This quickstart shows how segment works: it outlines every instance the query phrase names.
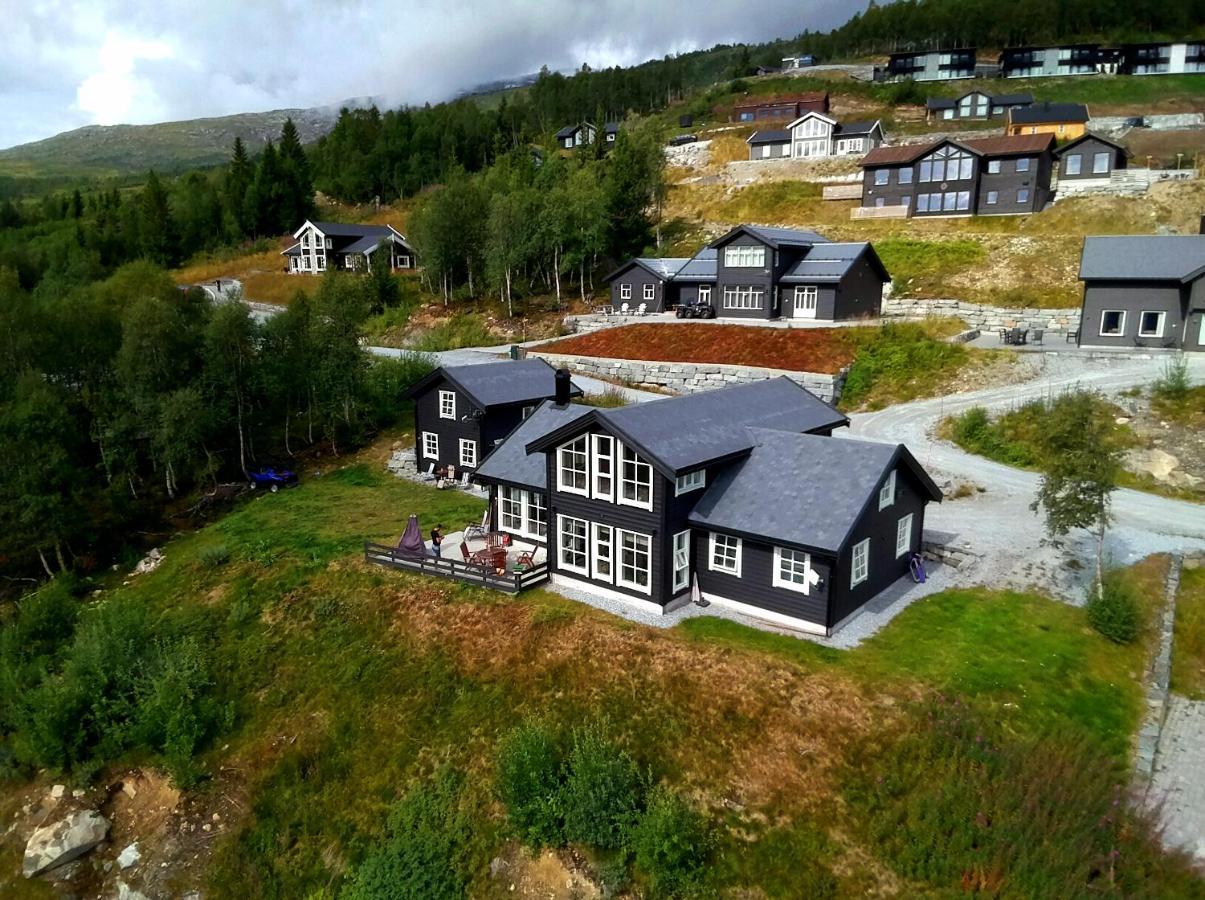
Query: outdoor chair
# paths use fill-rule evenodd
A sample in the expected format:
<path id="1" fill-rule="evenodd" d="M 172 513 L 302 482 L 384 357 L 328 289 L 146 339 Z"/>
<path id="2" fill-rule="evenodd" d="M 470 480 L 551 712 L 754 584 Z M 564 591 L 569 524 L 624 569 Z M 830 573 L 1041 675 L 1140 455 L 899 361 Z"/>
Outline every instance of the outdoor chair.
<path id="1" fill-rule="evenodd" d="M 647 304 L 642 303 L 638 306 L 635 314 L 638 316 L 642 316 L 646 315 L 647 311 Z"/>
<path id="2" fill-rule="evenodd" d="M 1043 329 L 1033 329 L 1032 335 L 1029 339 L 1030 343 L 1037 345 L 1043 345 L 1044 331 Z"/>
<path id="3" fill-rule="evenodd" d="M 429 465 L 426 471 L 422 477 L 426 480 L 434 480 L 436 476 L 435 475 L 435 463 L 433 462 L 429 464 Z"/>
<path id="4" fill-rule="evenodd" d="M 1066 339 L 1066 343 L 1079 343 L 1080 329 L 1075 329 L 1067 332 Z"/>
<path id="5" fill-rule="evenodd" d="M 1004 344 L 1010 343 L 1010 337 L 1009 330 L 1005 328 L 1000 328 L 999 331 L 1000 342 Z"/>
<path id="6" fill-rule="evenodd" d="M 490 509 L 491 508 L 487 507 L 480 522 L 467 524 L 463 530 L 465 541 L 471 537 L 479 537 L 484 538 L 489 529 Z"/>
<path id="7" fill-rule="evenodd" d="M 470 481 L 471 473 L 467 471 L 462 474 L 460 481 L 461 487 L 466 489 L 470 487 Z"/>
<path id="8" fill-rule="evenodd" d="M 630 310 L 629 304 L 625 302 L 621 304 L 619 311 L 619 315 L 627 315 Z"/>

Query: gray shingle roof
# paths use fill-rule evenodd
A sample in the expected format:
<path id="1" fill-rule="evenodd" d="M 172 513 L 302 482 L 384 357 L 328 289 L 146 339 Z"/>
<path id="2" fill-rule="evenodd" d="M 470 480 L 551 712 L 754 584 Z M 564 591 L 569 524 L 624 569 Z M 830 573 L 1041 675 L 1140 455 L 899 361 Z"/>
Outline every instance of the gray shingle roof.
<path id="1" fill-rule="evenodd" d="M 676 474 L 718 459 L 738 455 L 752 448 L 749 426 L 799 432 L 827 429 L 847 424 L 848 418 L 785 376 L 724 389 L 647 402 L 621 408 L 595 410 L 594 415 L 600 422 L 614 429 L 665 474 Z"/>
<path id="2" fill-rule="evenodd" d="M 592 407 L 576 404 L 560 407 L 549 401 L 543 401 L 503 442 L 492 450 L 477 469 L 476 478 L 502 481 L 542 491 L 547 489 L 546 456 L 541 453 L 527 454 L 526 445 L 590 412 Z"/>
<path id="3" fill-rule="evenodd" d="M 671 279 L 689 260 L 685 258 L 637 258 L 633 261 L 642 265 L 667 280 Z"/>
<path id="4" fill-rule="evenodd" d="M 717 251 L 710 247 L 704 247 L 681 268 L 675 276 L 675 281 L 700 281 L 715 280 L 717 272 Z"/>
<path id="5" fill-rule="evenodd" d="M 1032 104 L 1034 99 L 1032 95 L 1028 93 L 1017 93 L 1013 94 L 1008 94 L 990 95 L 991 104 L 998 106 L 1023 106 Z"/>
<path id="6" fill-rule="evenodd" d="M 1165 235 L 1161 236 L 1097 236 L 1085 238 L 1079 274 L 1080 280 L 1165 280 L 1183 282 L 1205 275 L 1205 235 Z"/>
<path id="7" fill-rule="evenodd" d="M 350 253 L 367 253 L 373 251 L 380 243 L 383 237 L 376 235 L 368 235 L 357 240 L 341 250 L 341 252 Z"/>
<path id="8" fill-rule="evenodd" d="M 754 445 L 748 457 L 724 469 L 707 488 L 687 520 L 694 526 L 742 533 L 834 554 L 839 553 L 867 505 L 873 500 L 897 455 L 906 453 L 903 446 L 842 439 L 757 428 L 744 429 Z"/>
<path id="9" fill-rule="evenodd" d="M 443 367 L 423 379 L 411 389 L 407 396 L 415 396 L 444 376 L 463 392 L 480 408 L 536 401 L 555 396 L 555 369 L 545 361 L 537 358 L 518 360 L 506 360 L 490 363 Z M 581 396 L 582 390 L 574 384 L 571 392 L 576 396 Z"/>
<path id="10" fill-rule="evenodd" d="M 956 100 L 950 98 L 934 97 L 929 97 L 926 101 L 926 108 L 930 110 L 954 109 L 956 105 Z"/>
<path id="11" fill-rule="evenodd" d="M 1027 106 L 1014 107 L 1010 113 L 1012 124 L 1038 124 L 1056 122 L 1087 122 L 1089 118 L 1087 107 L 1083 104 L 1073 103 L 1053 103 L 1048 101 Z"/>
<path id="12" fill-rule="evenodd" d="M 783 130 L 760 130 L 755 132 L 747 139 L 747 143 L 751 145 L 761 145 L 768 144 L 789 143 L 791 139 L 789 131 Z"/>
<path id="13" fill-rule="evenodd" d="M 714 248 L 724 243 L 731 237 L 743 231 L 754 235 L 771 246 L 803 246 L 828 242 L 827 238 L 814 231 L 799 229 L 750 225 L 741 225 L 729 232 L 709 245 Z"/>
<path id="14" fill-rule="evenodd" d="M 881 124 L 877 120 L 871 121 L 862 121 L 846 123 L 840 123 L 835 130 L 836 136 L 840 136 L 863 135 L 868 134 Z"/>

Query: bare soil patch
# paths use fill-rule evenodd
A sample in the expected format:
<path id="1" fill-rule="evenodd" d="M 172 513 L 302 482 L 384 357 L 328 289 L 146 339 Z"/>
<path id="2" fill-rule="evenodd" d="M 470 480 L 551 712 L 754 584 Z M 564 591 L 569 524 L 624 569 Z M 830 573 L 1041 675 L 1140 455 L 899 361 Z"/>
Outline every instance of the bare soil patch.
<path id="1" fill-rule="evenodd" d="M 853 362 L 854 348 L 847 329 L 778 329 L 733 325 L 694 325 L 639 324 L 609 329 L 544 345 L 543 352 L 638 360 L 757 366 L 796 371 L 834 373 Z"/>

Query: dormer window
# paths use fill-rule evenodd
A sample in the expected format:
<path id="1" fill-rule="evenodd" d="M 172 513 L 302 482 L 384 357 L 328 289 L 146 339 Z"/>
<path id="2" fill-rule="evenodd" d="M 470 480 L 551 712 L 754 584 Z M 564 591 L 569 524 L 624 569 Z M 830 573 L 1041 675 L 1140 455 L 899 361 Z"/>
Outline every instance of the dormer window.
<path id="1" fill-rule="evenodd" d="M 584 435 L 559 447 L 557 452 L 558 490 L 588 496 L 588 463 L 587 436 Z"/>
<path id="2" fill-rule="evenodd" d="M 725 247 L 724 256 L 724 263 L 726 267 L 735 268 L 765 268 L 765 246 L 745 246 L 737 245 Z"/>
<path id="3" fill-rule="evenodd" d="M 620 477 L 620 490 L 618 501 L 621 505 L 635 506 L 652 510 L 652 466 L 642 460 L 631 448 L 623 446 L 621 452 Z"/>

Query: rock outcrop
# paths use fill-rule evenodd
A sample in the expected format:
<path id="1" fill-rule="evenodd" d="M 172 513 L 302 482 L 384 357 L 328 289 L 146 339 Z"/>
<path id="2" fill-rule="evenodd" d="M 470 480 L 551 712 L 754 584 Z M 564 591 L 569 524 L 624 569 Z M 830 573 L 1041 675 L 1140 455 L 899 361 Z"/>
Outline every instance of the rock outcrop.
<path id="1" fill-rule="evenodd" d="M 26 878 L 36 877 L 73 861 L 95 849 L 107 836 L 110 826 L 110 822 L 93 809 L 75 812 L 52 824 L 39 829 L 31 836 L 26 846 L 23 864 L 23 873 Z"/>

